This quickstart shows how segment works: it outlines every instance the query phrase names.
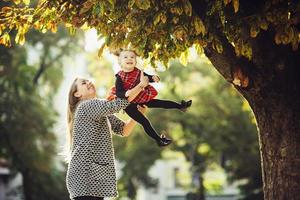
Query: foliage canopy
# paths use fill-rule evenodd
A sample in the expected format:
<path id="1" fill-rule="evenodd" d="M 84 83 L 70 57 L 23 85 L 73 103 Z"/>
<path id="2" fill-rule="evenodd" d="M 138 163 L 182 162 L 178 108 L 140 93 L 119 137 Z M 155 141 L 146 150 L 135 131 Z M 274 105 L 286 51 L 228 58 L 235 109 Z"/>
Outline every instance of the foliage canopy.
<path id="1" fill-rule="evenodd" d="M 28 0 L 12 0 L 16 5 L 3 7 L 0 13 L 1 18 L 0 25 L 0 43 L 7 46 L 11 46 L 11 30 L 16 30 L 15 42 L 21 44 L 25 43 L 25 35 L 32 27 L 44 33 L 48 31 L 56 32 L 58 24 L 64 24 L 73 34 L 76 28 L 95 28 L 98 32 L 99 37 L 105 37 L 105 43 L 99 50 L 100 55 L 106 45 L 112 50 L 128 44 L 141 56 L 148 59 L 154 65 L 154 61 L 161 60 L 166 66 L 169 59 L 186 55 L 188 48 L 194 45 L 200 54 L 209 43 L 220 54 L 223 50 L 223 41 L 220 35 L 225 35 L 227 42 L 233 46 L 237 57 L 243 56 L 251 60 L 252 56 L 253 42 L 260 32 L 270 29 L 275 31 L 274 40 L 275 44 L 290 44 L 293 50 L 297 50 L 300 40 L 298 27 L 300 19 L 300 3 L 292 0 L 277 0 L 257 1 L 253 2 L 236 0 L 216 0 L 212 1 L 204 0 L 195 2 L 201 11 L 196 13 L 189 0 L 113 0 L 59 0 L 55 1 L 49 0 L 40 0 L 36 5 Z"/>

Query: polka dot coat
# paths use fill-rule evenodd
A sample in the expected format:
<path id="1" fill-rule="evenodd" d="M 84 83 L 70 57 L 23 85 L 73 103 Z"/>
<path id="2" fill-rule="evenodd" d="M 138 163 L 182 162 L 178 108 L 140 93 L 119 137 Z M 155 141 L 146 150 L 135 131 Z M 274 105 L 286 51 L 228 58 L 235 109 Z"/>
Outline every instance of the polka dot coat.
<path id="1" fill-rule="evenodd" d="M 117 99 L 113 101 L 110 101 L 98 99 L 93 99 L 80 102 L 75 111 L 73 129 L 73 144 L 71 154 L 71 158 L 68 167 L 66 181 L 68 191 L 72 200 L 74 197 L 83 196 L 108 197 L 115 197 L 118 195 L 116 185 L 116 176 L 114 152 L 113 148 L 111 130 L 116 134 L 122 135 L 124 122 L 118 118 L 113 114 L 127 107 L 128 101 L 124 99 Z"/>

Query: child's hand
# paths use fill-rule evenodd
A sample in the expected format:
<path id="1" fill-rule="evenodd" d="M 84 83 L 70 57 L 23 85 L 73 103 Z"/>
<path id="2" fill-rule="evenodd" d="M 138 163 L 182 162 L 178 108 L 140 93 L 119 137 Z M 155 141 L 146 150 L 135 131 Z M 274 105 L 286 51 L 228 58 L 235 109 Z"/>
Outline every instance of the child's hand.
<path id="1" fill-rule="evenodd" d="M 153 75 L 152 78 L 154 82 L 159 82 L 160 80 L 160 79 L 157 75 Z"/>

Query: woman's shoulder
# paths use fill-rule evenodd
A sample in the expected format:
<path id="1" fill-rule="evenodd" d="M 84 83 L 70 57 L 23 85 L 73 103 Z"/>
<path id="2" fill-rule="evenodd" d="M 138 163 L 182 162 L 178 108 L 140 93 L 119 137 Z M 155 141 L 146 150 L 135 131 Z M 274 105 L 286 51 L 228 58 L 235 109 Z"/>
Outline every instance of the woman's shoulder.
<path id="1" fill-rule="evenodd" d="M 100 103 L 106 101 L 105 99 L 95 98 L 91 99 L 82 100 L 80 103 L 79 101 L 78 108 L 82 108 L 80 109 L 87 107 L 96 103 Z"/>
<path id="2" fill-rule="evenodd" d="M 101 102 L 105 100 L 104 99 L 94 98 L 93 99 L 81 100 L 77 106 L 77 111 L 86 110 L 91 109 L 95 103 Z"/>

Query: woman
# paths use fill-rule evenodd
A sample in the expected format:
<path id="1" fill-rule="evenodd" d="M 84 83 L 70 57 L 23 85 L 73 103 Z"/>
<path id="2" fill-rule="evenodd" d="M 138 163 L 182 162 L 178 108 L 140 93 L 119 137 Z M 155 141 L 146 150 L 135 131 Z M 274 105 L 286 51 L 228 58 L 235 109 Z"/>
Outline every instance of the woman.
<path id="1" fill-rule="evenodd" d="M 81 200 L 102 200 L 106 197 L 117 197 L 116 182 L 116 175 L 114 161 L 115 160 L 110 129 L 116 134 L 124 136 L 128 136 L 136 124 L 134 120 L 130 119 L 125 123 L 115 116 L 113 114 L 127 107 L 130 101 L 136 97 L 149 83 L 147 77 L 141 77 L 141 81 L 137 86 L 126 93 L 127 99 L 118 99 L 111 101 L 103 100 L 96 98 L 96 91 L 94 86 L 90 81 L 76 78 L 71 87 L 69 94 L 69 109 L 68 113 L 69 133 L 69 147 L 70 157 L 68 167 L 66 180 L 67 188 L 70 194 L 70 199 Z"/>

